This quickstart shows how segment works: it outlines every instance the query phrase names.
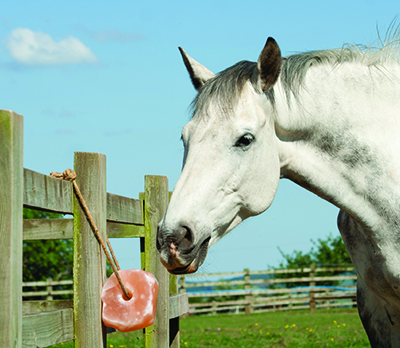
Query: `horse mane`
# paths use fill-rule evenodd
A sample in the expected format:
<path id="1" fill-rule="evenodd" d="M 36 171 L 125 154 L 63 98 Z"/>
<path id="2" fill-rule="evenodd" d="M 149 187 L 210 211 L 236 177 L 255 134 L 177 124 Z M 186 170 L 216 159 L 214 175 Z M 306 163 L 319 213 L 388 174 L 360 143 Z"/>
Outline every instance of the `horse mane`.
<path id="1" fill-rule="evenodd" d="M 297 97 L 306 75 L 309 70 L 312 66 L 325 65 L 336 67 L 346 63 L 359 63 L 371 68 L 375 67 L 378 68 L 386 62 L 390 61 L 400 63 L 400 25 L 397 25 L 393 22 L 390 26 L 384 39 L 380 37 L 378 31 L 378 39 L 376 43 L 368 46 L 362 45 L 345 44 L 341 48 L 311 51 L 291 55 L 282 59 L 280 78 L 288 100 L 289 102 L 291 93 Z M 255 78 L 256 63 L 248 61 L 241 61 L 221 72 L 213 78 L 207 81 L 196 96 L 191 105 L 193 113 L 193 118 L 199 115 L 206 116 L 210 103 L 214 101 L 224 115 L 229 116 L 231 110 L 235 107 L 246 82 L 250 81 L 254 88 L 258 90 Z M 275 99 L 273 87 L 265 93 L 273 105 Z"/>
<path id="2" fill-rule="evenodd" d="M 308 71 L 312 66 L 325 65 L 336 67 L 342 64 L 349 63 L 359 63 L 370 68 L 378 68 L 388 61 L 400 63 L 400 25 L 395 27 L 393 22 L 384 39 L 379 38 L 374 44 L 368 46 L 364 45 L 345 44 L 341 48 L 333 49 L 310 51 L 292 55 L 283 59 L 281 70 L 280 78 L 288 99 L 291 91 L 296 97 Z"/>

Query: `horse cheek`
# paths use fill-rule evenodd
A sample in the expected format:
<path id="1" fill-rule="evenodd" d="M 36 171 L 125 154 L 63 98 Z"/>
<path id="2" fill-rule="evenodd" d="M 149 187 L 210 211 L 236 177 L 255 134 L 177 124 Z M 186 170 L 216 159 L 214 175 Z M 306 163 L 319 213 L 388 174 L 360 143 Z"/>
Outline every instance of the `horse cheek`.
<path id="1" fill-rule="evenodd" d="M 253 160 L 256 164 L 256 166 L 252 166 L 252 169 L 248 171 L 248 179 L 246 180 L 247 192 L 248 192 L 247 197 L 248 202 L 247 207 L 251 216 L 258 215 L 267 210 L 272 203 L 277 191 L 280 175 L 280 167 L 278 155 L 272 151 L 263 156 L 260 156 Z"/>

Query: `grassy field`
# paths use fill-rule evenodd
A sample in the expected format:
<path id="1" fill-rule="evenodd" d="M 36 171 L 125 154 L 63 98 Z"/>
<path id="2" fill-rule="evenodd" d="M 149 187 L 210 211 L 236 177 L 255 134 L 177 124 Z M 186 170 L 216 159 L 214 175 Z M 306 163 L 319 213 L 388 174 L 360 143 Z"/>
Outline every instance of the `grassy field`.
<path id="1" fill-rule="evenodd" d="M 346 310 L 319 310 L 313 314 L 303 311 L 282 312 L 258 314 L 254 314 L 250 316 L 240 315 L 198 316 L 181 319 L 181 348 L 214 347 L 234 347 L 243 348 L 252 347 L 341 347 L 370 347 L 356 310 L 348 309 Z M 117 332 L 108 335 L 108 347 L 115 348 L 130 348 L 142 346 L 142 338 L 134 333 L 123 333 Z M 72 343 L 65 343 L 52 347 L 73 347 Z"/>

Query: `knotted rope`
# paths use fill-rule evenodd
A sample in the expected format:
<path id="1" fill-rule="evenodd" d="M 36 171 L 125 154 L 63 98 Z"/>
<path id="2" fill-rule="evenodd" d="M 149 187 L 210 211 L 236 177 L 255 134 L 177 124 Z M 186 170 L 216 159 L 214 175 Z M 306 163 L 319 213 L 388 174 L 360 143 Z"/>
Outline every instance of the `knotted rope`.
<path id="1" fill-rule="evenodd" d="M 59 179 L 66 180 L 72 182 L 74 190 L 79 201 L 86 215 L 90 225 L 108 260 L 117 279 L 123 292 L 126 299 L 130 299 L 132 296 L 126 288 L 123 283 L 120 277 L 118 272 L 120 269 L 120 267 L 114 253 L 111 245 L 107 236 L 106 241 L 109 249 L 112 255 L 112 259 L 103 240 L 101 237 L 98 229 L 84 199 L 78 186 L 75 180 L 76 178 L 76 174 L 72 169 L 67 169 L 62 173 L 50 172 L 50 176 Z"/>

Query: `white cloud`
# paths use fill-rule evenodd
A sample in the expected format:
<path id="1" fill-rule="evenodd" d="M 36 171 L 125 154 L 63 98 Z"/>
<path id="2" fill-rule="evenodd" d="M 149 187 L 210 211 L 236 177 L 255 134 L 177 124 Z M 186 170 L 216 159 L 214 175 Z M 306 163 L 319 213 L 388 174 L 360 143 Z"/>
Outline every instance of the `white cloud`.
<path id="1" fill-rule="evenodd" d="M 19 28 L 13 30 L 9 36 L 5 40 L 5 44 L 12 58 L 18 62 L 25 65 L 59 65 L 85 63 L 96 63 L 99 59 L 79 40 L 71 36 L 65 38 L 58 42 L 54 41 L 50 35 L 39 32 L 34 32 L 29 29 Z"/>

